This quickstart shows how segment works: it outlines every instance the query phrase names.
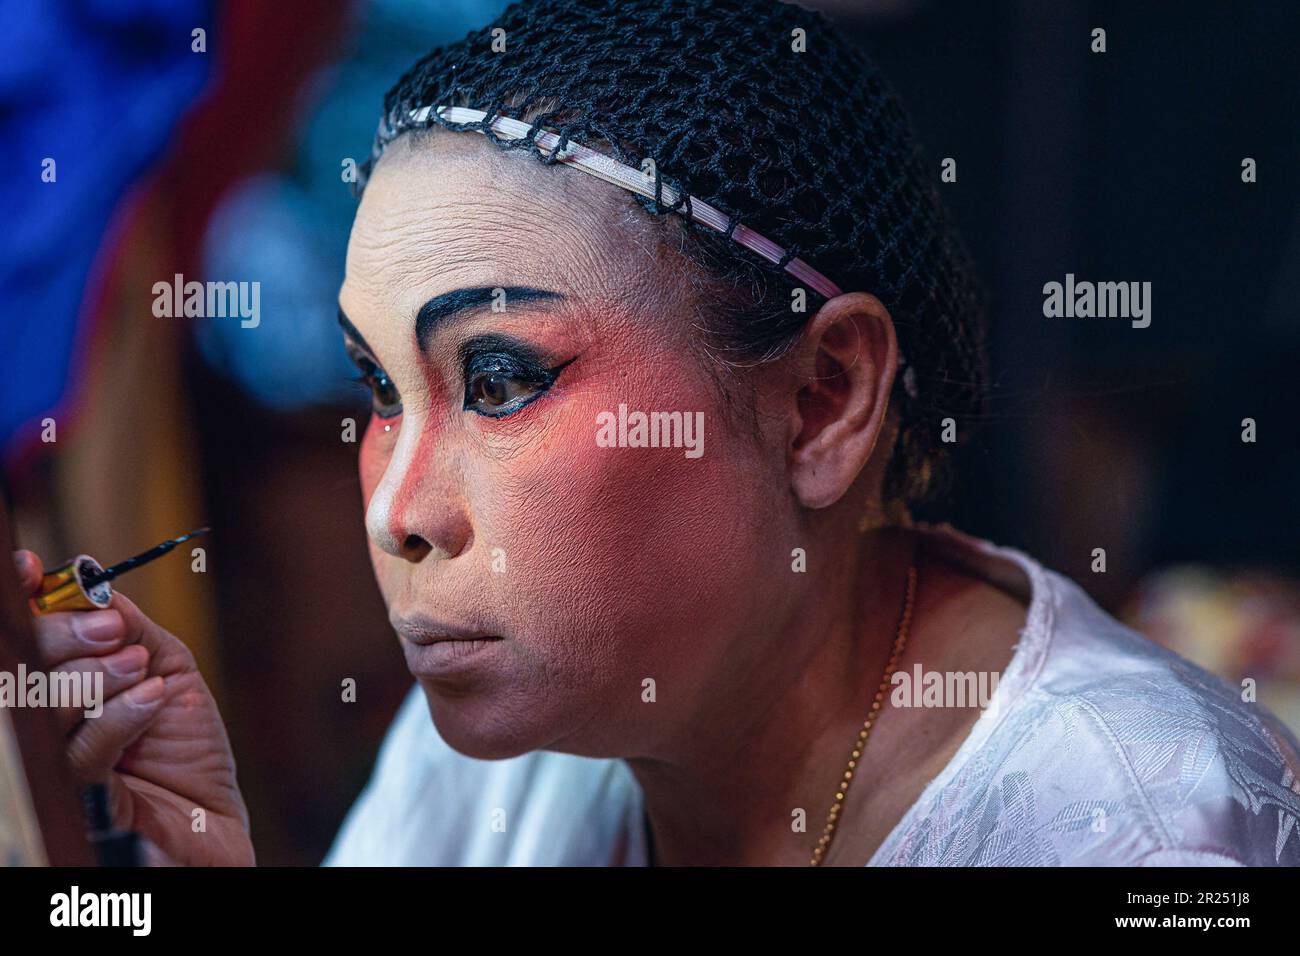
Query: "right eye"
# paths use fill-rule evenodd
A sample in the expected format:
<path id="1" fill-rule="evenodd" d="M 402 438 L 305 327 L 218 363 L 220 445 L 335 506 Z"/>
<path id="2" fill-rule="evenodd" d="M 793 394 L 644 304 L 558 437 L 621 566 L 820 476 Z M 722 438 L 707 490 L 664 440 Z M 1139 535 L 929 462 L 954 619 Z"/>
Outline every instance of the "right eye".
<path id="1" fill-rule="evenodd" d="M 349 354 L 361 374 L 354 380 L 368 386 L 372 395 L 372 406 L 375 414 L 381 418 L 393 418 L 401 414 L 402 410 L 401 396 L 396 387 L 383 369 L 365 354 L 349 348 Z"/>

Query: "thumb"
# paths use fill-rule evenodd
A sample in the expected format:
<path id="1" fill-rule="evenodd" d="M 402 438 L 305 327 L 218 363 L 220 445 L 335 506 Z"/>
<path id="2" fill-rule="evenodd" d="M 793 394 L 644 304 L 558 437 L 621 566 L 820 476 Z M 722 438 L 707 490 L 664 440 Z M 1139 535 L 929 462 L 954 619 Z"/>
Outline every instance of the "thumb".
<path id="1" fill-rule="evenodd" d="M 21 549 L 13 552 L 13 558 L 18 575 L 20 593 L 24 600 L 33 597 L 37 592 L 44 573 L 42 563 L 37 555 L 29 550 Z"/>

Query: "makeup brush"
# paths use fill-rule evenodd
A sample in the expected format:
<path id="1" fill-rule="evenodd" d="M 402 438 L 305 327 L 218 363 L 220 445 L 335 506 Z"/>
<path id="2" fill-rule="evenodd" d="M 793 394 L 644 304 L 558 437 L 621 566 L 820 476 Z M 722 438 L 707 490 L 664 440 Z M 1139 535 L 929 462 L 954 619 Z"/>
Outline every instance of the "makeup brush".
<path id="1" fill-rule="evenodd" d="M 112 597 L 111 581 L 121 575 L 166 554 L 184 542 L 209 532 L 211 528 L 203 527 L 169 540 L 105 569 L 90 555 L 81 555 L 43 575 L 39 591 L 30 601 L 33 611 L 38 614 L 75 610 L 94 610 L 108 607 Z"/>

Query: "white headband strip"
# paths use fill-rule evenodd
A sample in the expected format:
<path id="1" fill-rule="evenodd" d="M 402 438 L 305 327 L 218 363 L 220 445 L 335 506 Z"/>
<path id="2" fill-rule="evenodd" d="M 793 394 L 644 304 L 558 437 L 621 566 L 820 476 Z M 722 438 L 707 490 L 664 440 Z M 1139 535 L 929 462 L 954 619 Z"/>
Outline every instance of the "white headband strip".
<path id="1" fill-rule="evenodd" d="M 654 177 L 582 145 L 568 142 L 555 161 L 574 166 L 605 181 L 651 199 L 655 198 Z M 787 251 L 745 225 L 737 224 L 731 234 L 735 241 L 773 263 L 780 263 Z M 841 294 L 839 286 L 798 258 L 793 258 L 784 266 L 785 270 L 829 299 Z M 691 218 L 725 235 L 730 219 L 725 214 L 699 199 L 691 196 L 689 204 Z M 514 118 L 498 115 L 490 125 L 494 132 L 508 139 L 524 139 L 534 127 Z M 438 108 L 438 116 L 452 123 L 481 123 L 489 115 L 482 110 L 444 106 Z M 549 156 L 559 144 L 560 137 L 552 132 L 540 129 L 533 140 Z M 660 183 L 661 201 L 667 205 L 677 205 L 679 193 L 666 183 Z M 409 120 L 415 124 L 427 124 L 431 108 L 427 106 L 409 113 Z"/>

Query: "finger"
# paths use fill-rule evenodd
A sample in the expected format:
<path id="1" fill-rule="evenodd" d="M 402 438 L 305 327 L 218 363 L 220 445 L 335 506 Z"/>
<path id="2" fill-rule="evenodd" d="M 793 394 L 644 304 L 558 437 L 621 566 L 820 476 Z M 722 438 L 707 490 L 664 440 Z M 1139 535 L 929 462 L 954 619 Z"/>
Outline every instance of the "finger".
<path id="1" fill-rule="evenodd" d="M 67 754 L 72 767 L 81 779 L 90 782 L 105 782 L 111 771 L 122 758 L 123 754 L 146 730 L 161 708 L 165 692 L 164 680 L 160 677 L 151 677 L 109 700 L 99 718 L 84 721 L 68 739 Z"/>
<path id="2" fill-rule="evenodd" d="M 36 594 L 44 572 L 42 564 L 38 556 L 30 550 L 22 549 L 12 552 L 19 579 L 19 586 L 21 594 L 24 600 L 29 599 Z"/>
<path id="3" fill-rule="evenodd" d="M 83 720 L 95 720 L 100 718 L 107 701 L 144 680 L 147 675 L 149 660 L 148 650 L 139 645 L 128 645 L 109 655 L 93 658 L 79 658 L 64 663 L 53 669 L 54 674 L 66 673 L 78 675 L 81 699 L 76 706 L 61 706 L 55 709 L 56 719 L 61 731 L 67 735 Z"/>
<path id="4" fill-rule="evenodd" d="M 124 643 L 126 628 L 121 614 L 114 608 L 92 611 L 59 612 L 37 616 L 34 620 L 34 631 L 38 653 L 45 666 L 53 667 L 76 658 L 101 656 L 117 649 Z"/>
<path id="5" fill-rule="evenodd" d="M 169 673 L 175 670 L 194 666 L 193 656 L 184 644 L 152 620 L 132 601 L 119 591 L 115 591 L 112 607 L 121 614 L 124 624 L 123 641 L 127 643 L 139 643 L 147 648 L 155 665 L 155 673 Z"/>

